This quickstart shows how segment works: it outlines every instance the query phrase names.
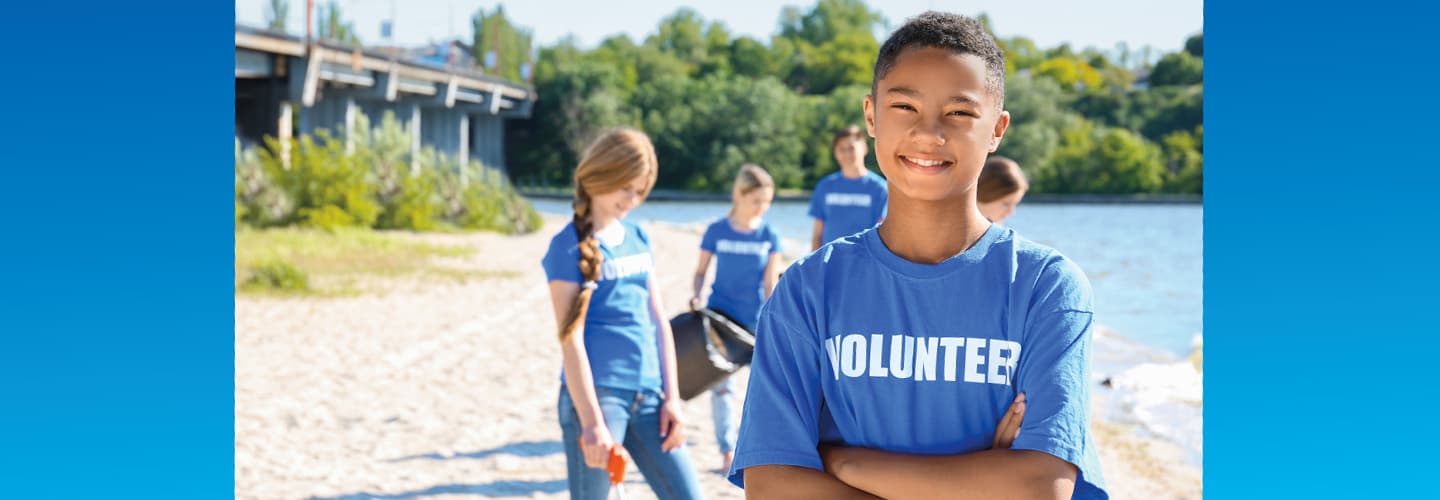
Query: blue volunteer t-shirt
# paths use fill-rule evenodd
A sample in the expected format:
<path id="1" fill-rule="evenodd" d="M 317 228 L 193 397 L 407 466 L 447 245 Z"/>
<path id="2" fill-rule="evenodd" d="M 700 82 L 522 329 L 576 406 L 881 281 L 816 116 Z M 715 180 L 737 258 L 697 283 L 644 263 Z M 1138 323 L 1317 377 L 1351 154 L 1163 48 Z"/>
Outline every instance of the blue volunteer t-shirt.
<path id="1" fill-rule="evenodd" d="M 809 212 L 811 217 L 823 222 L 822 245 L 838 238 L 850 235 L 876 225 L 886 214 L 888 195 L 886 179 L 868 170 L 862 177 L 855 179 L 846 178 L 841 171 L 826 176 L 818 182 L 813 192 Z"/>
<path id="2" fill-rule="evenodd" d="M 743 488 L 743 468 L 776 463 L 824 470 L 815 446 L 823 442 L 917 454 L 962 454 L 990 449 L 996 425 L 1018 392 L 1027 394 L 1027 410 L 1012 449 L 1042 451 L 1076 465 L 1079 472 L 1073 499 L 1108 498 L 1094 443 L 1088 430 L 1090 402 L 1088 370 L 1092 332 L 1092 294 L 1082 270 L 1055 250 L 1019 238 L 1013 230 L 993 225 L 972 248 L 935 266 L 910 262 L 889 251 L 875 230 L 837 240 L 790 266 L 761 312 L 754 358 L 731 481 Z"/>
<path id="3" fill-rule="evenodd" d="M 701 248 L 715 255 L 716 263 L 716 273 L 708 304 L 711 308 L 724 311 L 753 331 L 760 307 L 764 300 L 764 271 L 771 255 L 781 252 L 781 242 L 778 233 L 767 223 L 762 223 L 755 231 L 743 232 L 734 229 L 727 216 L 708 226 L 702 238 Z"/>
<path id="4" fill-rule="evenodd" d="M 654 264 L 647 233 L 637 225 L 622 221 L 624 239 L 613 246 L 602 238 L 600 247 L 603 256 L 602 275 L 591 298 L 582 333 L 595 386 L 627 390 L 660 392 L 661 384 L 657 347 L 656 327 L 651 316 L 649 278 Z M 579 268 L 578 236 L 572 222 L 566 225 L 552 240 L 542 262 L 548 281 L 584 282 Z"/>

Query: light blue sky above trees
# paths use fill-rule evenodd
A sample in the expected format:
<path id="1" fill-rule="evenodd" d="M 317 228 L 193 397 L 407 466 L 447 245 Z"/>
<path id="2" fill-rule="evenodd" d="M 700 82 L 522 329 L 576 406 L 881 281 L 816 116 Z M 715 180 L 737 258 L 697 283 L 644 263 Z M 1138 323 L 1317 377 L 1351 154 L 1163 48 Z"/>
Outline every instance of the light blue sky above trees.
<path id="1" fill-rule="evenodd" d="M 506 2 L 443 0 L 338 0 L 342 11 L 366 44 L 380 43 L 380 23 L 395 13 L 395 39 L 402 45 L 416 45 L 453 36 L 468 40 L 471 32 L 470 16 L 480 7 L 490 12 L 500 2 L 513 23 L 533 30 L 537 44 L 549 45 L 572 33 L 583 47 L 591 47 L 609 35 L 624 32 L 638 43 L 655 30 L 661 19 L 683 6 L 690 6 L 708 20 L 720 20 L 736 35 L 749 35 L 765 42 L 776 30 L 782 7 L 789 5 L 810 9 L 815 1 L 736 0 L 700 1 L 647 0 L 616 2 L 527 0 Z M 999 37 L 1022 35 L 1044 48 L 1068 42 L 1076 50 L 1091 46 L 1111 52 L 1122 41 L 1133 51 L 1150 44 L 1157 54 L 1182 49 L 1185 37 L 1203 30 L 1203 4 L 1201 0 L 1181 0 L 1158 2 L 1151 0 L 888 0 L 867 2 L 871 9 L 881 11 L 893 28 L 909 17 L 931 8 L 971 15 L 987 13 Z M 237 22 L 262 26 L 269 0 L 236 0 Z M 289 31 L 303 34 L 305 0 L 290 0 Z M 877 39 L 884 39 L 885 32 L 877 32 Z"/>

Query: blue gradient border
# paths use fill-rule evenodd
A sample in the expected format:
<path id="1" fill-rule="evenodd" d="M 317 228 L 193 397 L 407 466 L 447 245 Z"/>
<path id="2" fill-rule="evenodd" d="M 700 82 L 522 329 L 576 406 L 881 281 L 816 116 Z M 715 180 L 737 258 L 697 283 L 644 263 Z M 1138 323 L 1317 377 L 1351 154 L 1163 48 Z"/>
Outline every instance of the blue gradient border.
<path id="1" fill-rule="evenodd" d="M 1435 323 L 1438 279 L 1435 255 L 1440 234 L 1434 193 L 1440 183 L 1435 156 L 1436 104 L 1435 7 L 1409 6 L 1420 2 L 1252 2 L 1211 0 L 1206 3 L 1205 218 L 1206 427 L 1205 494 L 1215 498 L 1414 498 L 1434 495 L 1435 403 L 1440 330 Z"/>
<path id="2" fill-rule="evenodd" d="M 6 5 L 0 43 L 4 47 L 0 147 L 4 175 L 0 211 L 4 222 L 0 261 L 5 269 L 0 305 L 0 498 L 224 498 L 233 496 L 233 22 L 233 5 L 220 2 L 169 2 L 19 2 Z"/>

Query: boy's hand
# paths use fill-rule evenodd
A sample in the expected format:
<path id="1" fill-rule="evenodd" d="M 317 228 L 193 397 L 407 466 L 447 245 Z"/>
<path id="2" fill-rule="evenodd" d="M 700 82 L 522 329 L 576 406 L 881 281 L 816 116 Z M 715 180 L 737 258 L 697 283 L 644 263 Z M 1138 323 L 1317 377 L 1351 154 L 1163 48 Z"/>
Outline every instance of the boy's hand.
<path id="1" fill-rule="evenodd" d="M 1018 434 L 1023 419 L 1025 407 L 1025 394 L 1020 392 L 1006 411 L 996 428 L 994 441 L 991 449 L 1009 449 Z"/>
<path id="2" fill-rule="evenodd" d="M 689 303 L 690 311 L 693 312 L 697 311 L 700 307 L 701 301 L 700 297 L 696 296 L 690 299 Z"/>

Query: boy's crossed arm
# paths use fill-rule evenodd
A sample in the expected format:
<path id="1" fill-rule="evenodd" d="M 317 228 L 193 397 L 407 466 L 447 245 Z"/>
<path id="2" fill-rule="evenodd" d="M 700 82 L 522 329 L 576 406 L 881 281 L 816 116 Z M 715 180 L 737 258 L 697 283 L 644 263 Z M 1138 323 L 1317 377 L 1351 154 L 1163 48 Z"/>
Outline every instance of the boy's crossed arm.
<path id="1" fill-rule="evenodd" d="M 1017 435 L 1023 416 L 1025 396 L 1021 394 L 1012 404 L 997 427 L 993 449 L 967 454 L 943 456 L 905 454 L 866 448 L 822 445 L 819 449 L 825 472 L 803 467 L 776 465 L 757 466 L 747 471 L 747 498 L 803 497 L 824 498 L 1070 498 L 1077 472 L 1073 465 L 1044 452 L 1008 449 Z"/>
<path id="2" fill-rule="evenodd" d="M 785 465 L 759 465 L 746 470 L 746 498 L 913 498 L 990 499 L 994 498 L 1071 499 L 1078 472 L 1074 465 L 1045 452 L 1008 449 L 1019 429 L 1024 403 L 1022 394 L 1011 407 L 997 429 L 995 447 L 988 450 L 956 455 L 916 455 L 859 447 L 821 445 L 818 450 L 825 472 L 805 467 Z"/>
<path id="3" fill-rule="evenodd" d="M 1015 399 L 997 426 L 992 449 L 959 455 L 921 455 L 891 452 L 861 447 L 821 446 L 820 453 L 826 472 L 847 485 L 884 498 L 974 498 L 978 499 L 1001 498 L 1070 498 L 1078 472 L 1073 465 L 1047 453 L 1036 451 L 1010 449 L 1022 423 L 1026 404 L 1023 392 Z"/>
<path id="4" fill-rule="evenodd" d="M 769 499 L 774 498 L 797 499 L 867 499 L 881 498 L 849 485 L 827 473 L 806 467 L 774 464 L 750 467 L 745 471 L 746 479 L 745 493 L 747 499 Z"/>
<path id="5" fill-rule="evenodd" d="M 1077 475 L 1075 466 L 1045 452 L 1026 450 L 994 449 L 960 455 L 940 456 L 911 455 L 857 447 L 823 448 L 822 455 L 827 472 L 845 484 L 883 498 L 899 499 L 910 498 L 992 499 L 999 498 L 1070 499 Z"/>

